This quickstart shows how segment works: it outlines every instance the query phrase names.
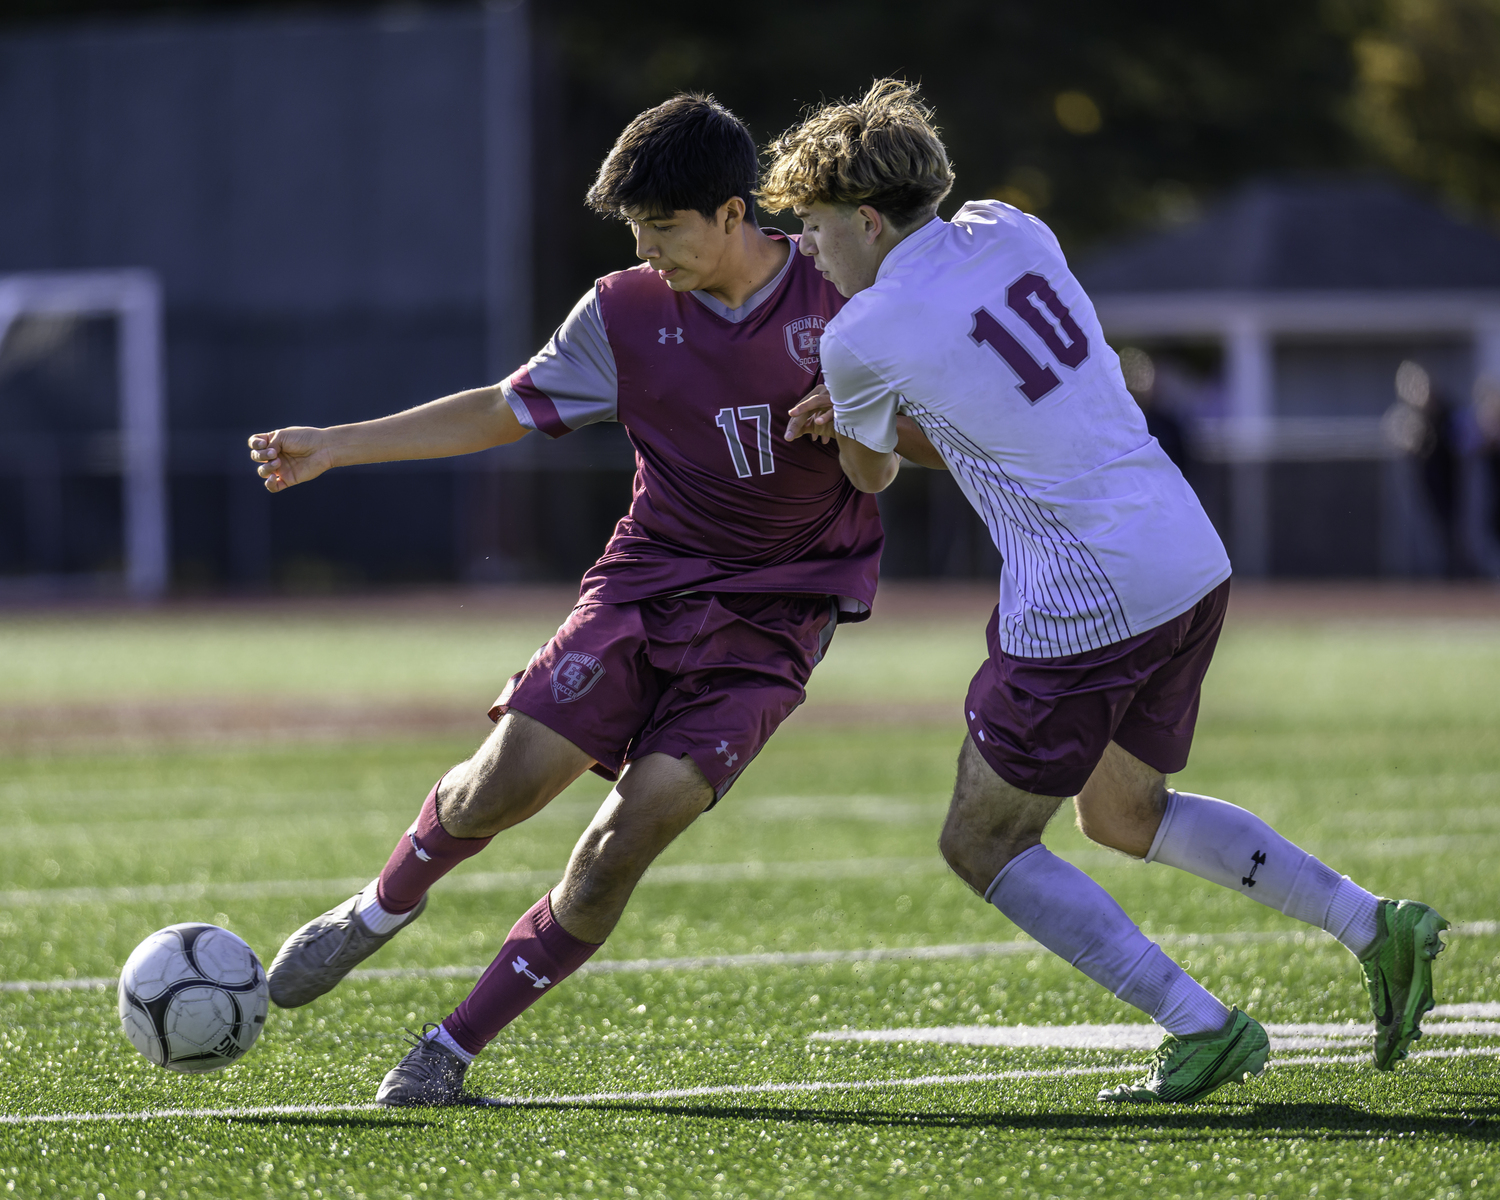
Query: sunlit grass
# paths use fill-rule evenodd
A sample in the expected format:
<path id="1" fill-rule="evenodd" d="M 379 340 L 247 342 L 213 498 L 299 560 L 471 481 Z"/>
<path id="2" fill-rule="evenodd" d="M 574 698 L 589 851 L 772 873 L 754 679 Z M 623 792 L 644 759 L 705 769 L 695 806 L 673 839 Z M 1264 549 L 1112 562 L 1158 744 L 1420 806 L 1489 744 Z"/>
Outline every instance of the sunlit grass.
<path id="1" fill-rule="evenodd" d="M 1384 1077 L 1361 1065 L 1290 1066 L 1184 1111 L 1108 1111 L 1092 1101 L 1106 1074 L 856 1091 L 754 1093 L 544 1108 L 0 1126 L 0 1187 L 17 1196 L 689 1196 L 1480 1196 L 1495 1188 L 1495 1059 L 1429 1059 Z M 324 884 L 373 875 L 437 775 L 472 747 L 467 740 L 385 736 L 365 743 L 229 745 L 15 755 L 0 761 L 0 980 L 109 976 L 145 933 L 176 920 L 211 920 L 237 930 L 267 959 L 293 927 L 348 893 Z M 1016 931 L 945 872 L 934 847 L 962 729 L 956 709 L 981 645 L 978 628 L 955 622 L 873 623 L 840 631 L 808 701 L 724 801 L 669 849 L 660 865 L 775 863 L 778 880 L 645 881 L 600 960 L 1009 941 Z M 1494 921 L 1500 908 L 1493 864 L 1500 855 L 1500 628 L 1386 623 L 1352 627 L 1247 625 L 1227 632 L 1205 695 L 1199 742 L 1179 786 L 1247 804 L 1373 890 L 1428 899 L 1456 922 Z M 474 1087 L 493 1095 L 525 1096 L 1131 1065 L 1131 1055 L 807 1041 L 816 1030 L 914 1025 L 1109 1022 L 1139 1018 L 1067 965 L 1039 950 L 1004 956 L 579 975 L 507 1029 L 472 1071 Z M 551 620 L 506 626 L 460 620 L 422 629 L 383 617 L 168 625 L 152 618 L 76 618 L 0 628 L 0 663 L 21 667 L 12 701 L 225 695 L 267 687 L 257 655 L 298 661 L 274 682 L 288 694 L 316 697 L 394 685 L 420 697 L 489 693 L 551 630 Z M 152 1068 L 120 1037 L 110 989 L 0 994 L 0 1111 L 10 1114 L 365 1103 L 402 1050 L 397 1031 L 442 1017 L 466 992 L 465 978 L 353 982 L 305 1009 L 274 1012 L 262 1042 L 240 1066 L 205 1078 L 178 1077 Z M 1099 851 L 1060 817 L 1048 842 L 1086 866 L 1149 931 L 1266 933 L 1271 940 L 1188 946 L 1177 952 L 1207 985 L 1265 1021 L 1365 1021 L 1358 968 L 1343 950 L 1265 908 L 1181 874 Z M 482 966 L 545 883 L 468 885 L 485 873 L 556 873 L 607 784 L 588 776 L 541 816 L 509 833 L 436 890 L 430 910 L 374 966 Z M 1500 1001 L 1500 936 L 1458 935 L 1439 963 L 1440 1002 Z M 899 705 L 952 700 L 953 721 L 901 722 Z M 297 893 L 243 901 L 213 889 L 269 881 L 296 885 Z M 90 888 L 177 887 L 176 899 L 112 899 Z M 832 727 L 818 706 L 870 704 L 869 721 Z M 819 862 L 884 863 L 829 877 Z"/>

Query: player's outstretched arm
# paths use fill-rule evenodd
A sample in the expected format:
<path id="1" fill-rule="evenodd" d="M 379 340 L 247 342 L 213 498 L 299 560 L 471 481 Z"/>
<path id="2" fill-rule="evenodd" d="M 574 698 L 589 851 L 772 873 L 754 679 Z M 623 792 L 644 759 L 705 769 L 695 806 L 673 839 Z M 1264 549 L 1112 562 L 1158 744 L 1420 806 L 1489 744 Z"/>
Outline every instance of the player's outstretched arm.
<path id="1" fill-rule="evenodd" d="M 289 427 L 249 437 L 250 456 L 267 489 L 274 493 L 311 480 L 334 467 L 379 462 L 446 457 L 471 453 L 516 441 L 528 431 L 516 418 L 498 385 L 457 393 L 387 417 L 329 428 Z"/>

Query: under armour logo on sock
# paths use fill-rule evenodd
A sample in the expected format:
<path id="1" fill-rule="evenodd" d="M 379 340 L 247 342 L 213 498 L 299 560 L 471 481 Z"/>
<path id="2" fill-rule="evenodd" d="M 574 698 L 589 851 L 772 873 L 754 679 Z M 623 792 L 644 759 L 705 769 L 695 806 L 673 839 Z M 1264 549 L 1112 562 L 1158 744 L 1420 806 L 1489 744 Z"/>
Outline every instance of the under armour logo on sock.
<path id="1" fill-rule="evenodd" d="M 683 331 L 681 327 L 675 327 L 675 332 L 669 333 L 667 329 L 664 327 L 659 329 L 659 336 L 658 340 L 659 344 L 665 344 L 669 339 L 674 339 L 677 344 L 681 344 L 684 342 Z"/>
<path id="2" fill-rule="evenodd" d="M 413 847 L 416 856 L 423 862 L 431 862 L 431 855 L 425 851 L 417 840 L 415 833 L 409 832 L 407 835 Z"/>
<path id="3" fill-rule="evenodd" d="M 545 989 L 552 981 L 546 976 L 539 976 L 530 970 L 527 960 L 518 956 L 512 963 L 513 969 L 517 974 L 524 974 L 533 980 L 533 986 L 538 989 Z"/>
<path id="4" fill-rule="evenodd" d="M 737 753 L 732 754 L 728 753 L 729 748 L 729 744 L 725 738 L 714 752 L 718 754 L 726 755 L 726 765 L 732 767 L 739 757 Z"/>
<path id="5" fill-rule="evenodd" d="M 1255 887 L 1255 881 L 1254 877 L 1259 866 L 1266 864 L 1267 858 L 1264 852 L 1258 851 L 1252 854 L 1252 859 L 1253 865 L 1248 876 L 1242 877 L 1242 884 L 1248 887 Z"/>

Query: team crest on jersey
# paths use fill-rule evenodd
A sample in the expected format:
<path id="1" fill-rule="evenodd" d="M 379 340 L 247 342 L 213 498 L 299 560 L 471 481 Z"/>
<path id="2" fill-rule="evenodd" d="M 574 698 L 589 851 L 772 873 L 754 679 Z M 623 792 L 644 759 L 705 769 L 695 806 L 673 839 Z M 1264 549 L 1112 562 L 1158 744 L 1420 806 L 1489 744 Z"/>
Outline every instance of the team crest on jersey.
<path id="1" fill-rule="evenodd" d="M 827 321 L 822 315 L 808 315 L 786 324 L 784 330 L 786 348 L 793 361 L 811 374 L 816 374 L 820 368 L 819 346 L 822 333 Z"/>
<path id="2" fill-rule="evenodd" d="M 551 685 L 555 701 L 560 704 L 568 703 L 580 698 L 590 690 L 605 673 L 605 668 L 597 657 L 581 652 L 571 652 L 564 655 L 553 669 Z"/>

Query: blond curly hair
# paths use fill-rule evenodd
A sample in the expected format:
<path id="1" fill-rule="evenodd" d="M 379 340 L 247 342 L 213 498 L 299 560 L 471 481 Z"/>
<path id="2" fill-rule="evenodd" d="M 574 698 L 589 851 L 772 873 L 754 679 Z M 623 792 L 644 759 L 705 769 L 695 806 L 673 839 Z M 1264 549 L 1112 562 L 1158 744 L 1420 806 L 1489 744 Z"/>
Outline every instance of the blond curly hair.
<path id="1" fill-rule="evenodd" d="M 765 209 L 774 212 L 800 205 L 823 203 L 851 206 L 870 205 L 900 229 L 931 217 L 953 186 L 954 174 L 929 110 L 913 84 L 893 79 L 879 79 L 860 100 L 826 103 L 779 137 L 767 148 L 772 162 L 757 196 Z"/>

